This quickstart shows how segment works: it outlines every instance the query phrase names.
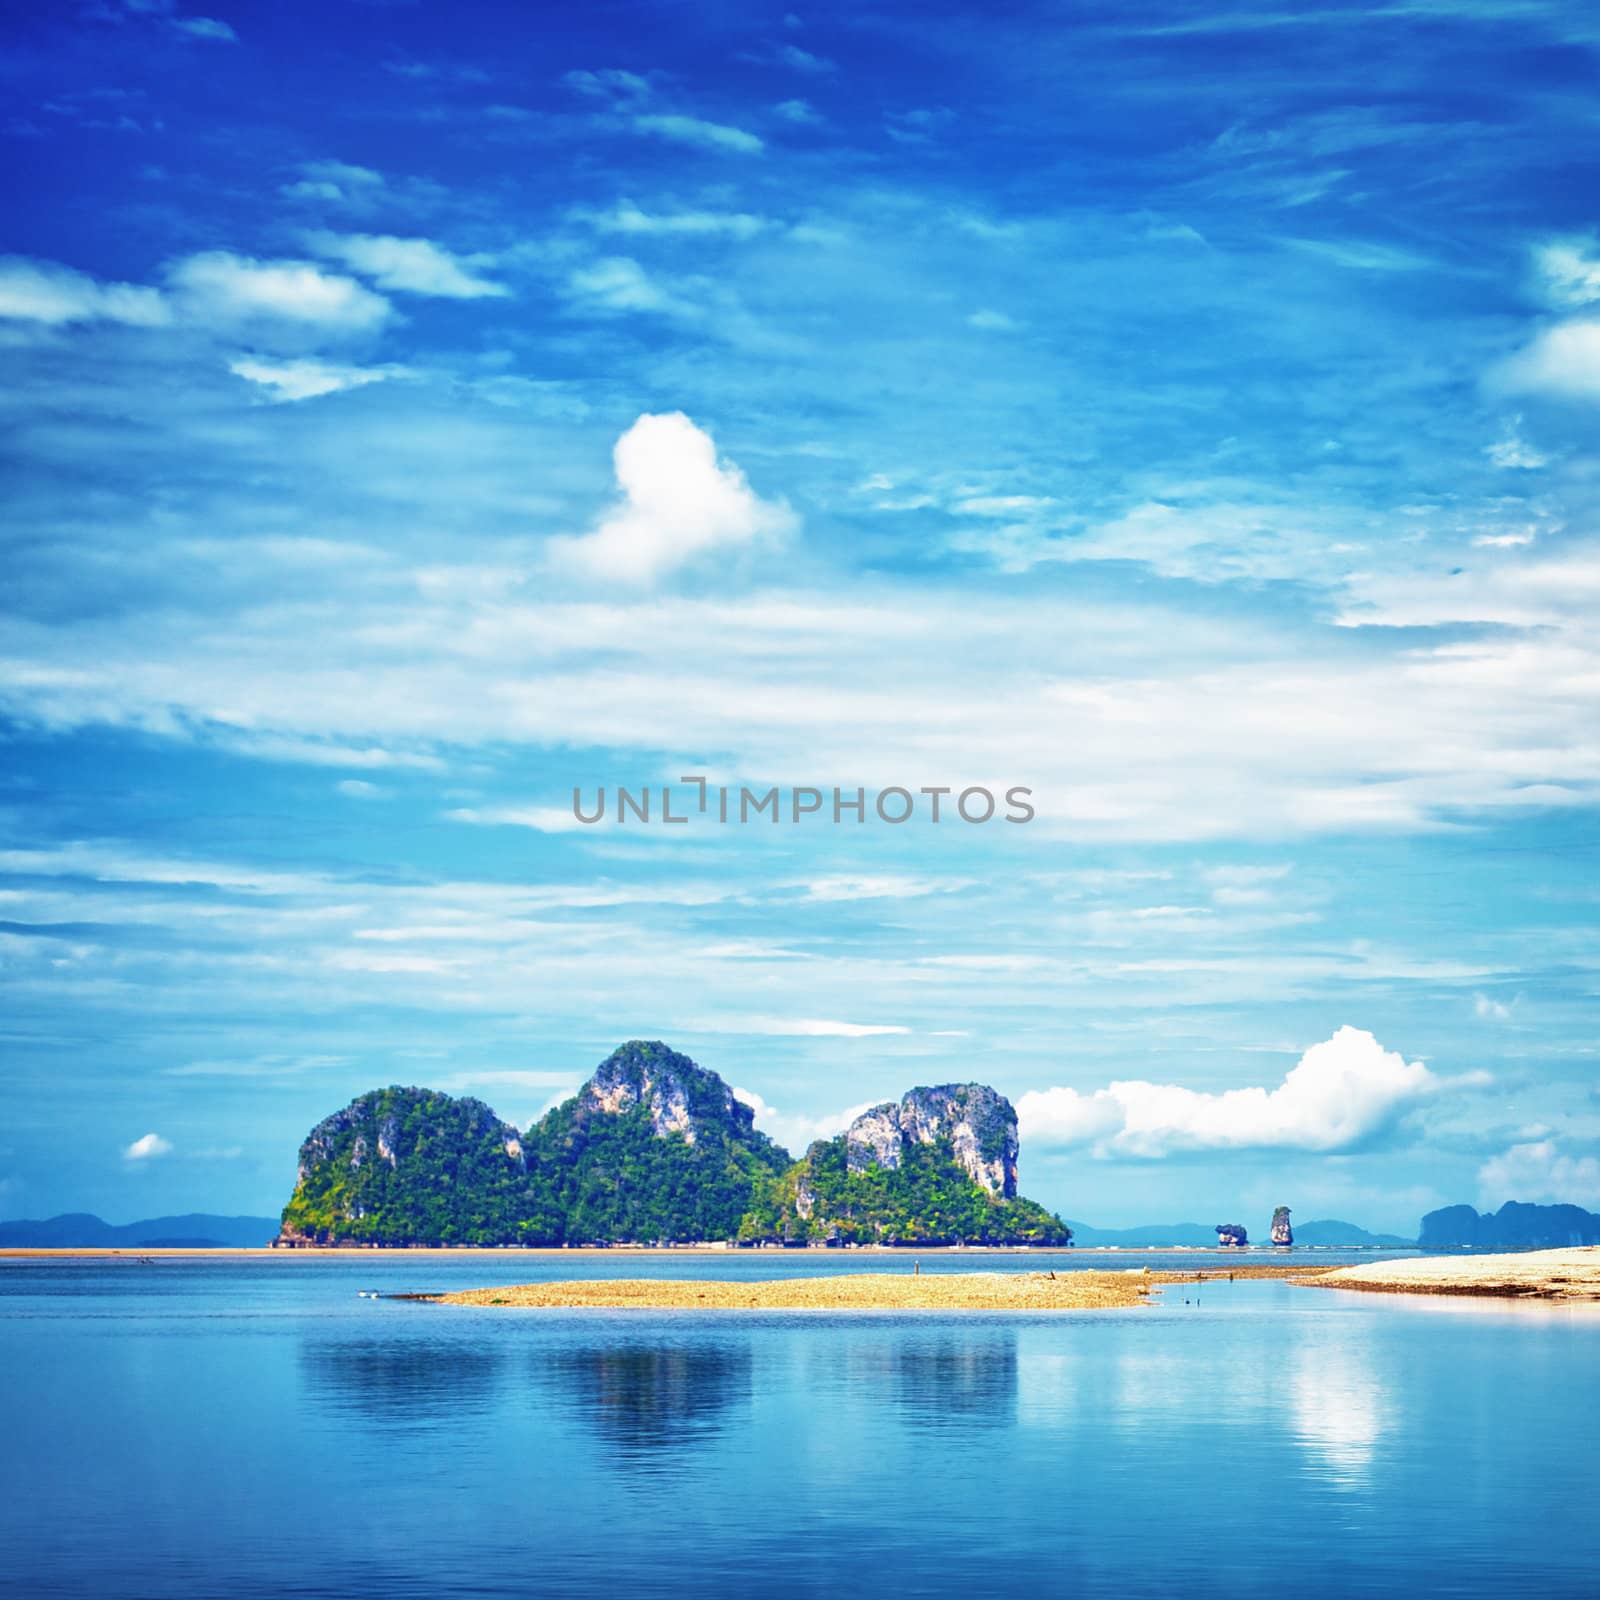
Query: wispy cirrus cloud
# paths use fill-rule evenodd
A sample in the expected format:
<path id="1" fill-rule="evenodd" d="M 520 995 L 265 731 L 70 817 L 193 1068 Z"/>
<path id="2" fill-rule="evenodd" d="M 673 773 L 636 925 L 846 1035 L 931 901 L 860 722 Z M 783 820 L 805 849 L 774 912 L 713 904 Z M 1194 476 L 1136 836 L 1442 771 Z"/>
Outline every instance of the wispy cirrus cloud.
<path id="1" fill-rule="evenodd" d="M 680 113 L 643 113 L 631 118 L 631 125 L 637 132 L 693 148 L 744 155 L 757 155 L 764 151 L 765 143 L 759 136 L 738 127 Z"/>
<path id="2" fill-rule="evenodd" d="M 504 285 L 483 277 L 475 267 L 429 239 L 378 235 L 313 232 L 305 240 L 314 253 L 339 262 L 389 291 L 461 300 L 505 297 L 510 292 Z"/>
<path id="3" fill-rule="evenodd" d="M 294 402 L 361 387 L 403 374 L 404 368 L 365 368 L 310 359 L 276 360 L 242 356 L 229 361 L 229 368 L 235 375 L 268 390 L 270 399 L 280 402 Z"/>

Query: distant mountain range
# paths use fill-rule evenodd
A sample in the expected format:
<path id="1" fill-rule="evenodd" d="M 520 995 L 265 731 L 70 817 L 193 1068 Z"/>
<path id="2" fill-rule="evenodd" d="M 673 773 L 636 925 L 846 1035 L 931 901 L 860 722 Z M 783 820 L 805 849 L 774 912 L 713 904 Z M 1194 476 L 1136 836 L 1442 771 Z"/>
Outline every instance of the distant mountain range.
<path id="1" fill-rule="evenodd" d="M 0 1222 L 0 1248 L 173 1248 L 262 1247 L 279 1232 L 277 1218 L 238 1216 L 230 1217 L 199 1213 L 160 1217 L 118 1225 L 111 1224 L 90 1213 L 71 1213 L 44 1220 L 22 1219 Z"/>
<path id="2" fill-rule="evenodd" d="M 1423 1248 L 1554 1248 L 1600 1244 L 1600 1216 L 1575 1205 L 1546 1205 L 1506 1202 L 1497 1213 L 1480 1213 L 1465 1203 L 1431 1212 L 1422 1219 L 1420 1241 Z"/>
<path id="3" fill-rule="evenodd" d="M 1078 1221 L 1069 1221 L 1075 1244 L 1081 1247 L 1109 1248 L 1192 1247 L 1216 1248 L 1216 1227 L 1191 1223 L 1159 1224 L 1127 1229 L 1099 1229 Z M 1293 1225 L 1294 1245 L 1326 1247 L 1410 1247 L 1417 1241 L 1388 1234 L 1371 1233 L 1353 1224 L 1337 1220 L 1323 1220 Z"/>

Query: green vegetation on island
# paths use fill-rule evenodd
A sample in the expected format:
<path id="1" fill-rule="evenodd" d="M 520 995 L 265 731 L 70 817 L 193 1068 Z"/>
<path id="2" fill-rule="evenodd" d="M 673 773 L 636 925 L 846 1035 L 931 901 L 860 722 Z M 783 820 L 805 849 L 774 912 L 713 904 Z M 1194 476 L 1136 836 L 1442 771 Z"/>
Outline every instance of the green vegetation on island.
<path id="1" fill-rule="evenodd" d="M 297 1187 L 283 1214 L 281 1244 L 541 1246 L 731 1240 L 744 1244 L 1066 1244 L 1068 1226 L 1041 1206 L 1016 1196 L 1016 1120 L 1009 1102 L 982 1084 L 920 1089 L 860 1117 L 846 1134 L 818 1143 L 798 1162 L 753 1126 L 753 1113 L 718 1076 L 659 1042 L 632 1041 L 615 1051 L 578 1093 L 521 1133 L 480 1101 L 398 1086 L 365 1094 L 315 1127 L 302 1146 Z"/>

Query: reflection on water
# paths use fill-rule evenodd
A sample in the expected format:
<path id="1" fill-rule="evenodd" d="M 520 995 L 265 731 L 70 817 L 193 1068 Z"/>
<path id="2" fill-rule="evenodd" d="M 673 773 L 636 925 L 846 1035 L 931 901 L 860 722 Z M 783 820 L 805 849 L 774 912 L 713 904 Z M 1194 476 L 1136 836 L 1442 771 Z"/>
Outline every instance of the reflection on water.
<path id="1" fill-rule="evenodd" d="M 1003 1328 L 969 1332 L 930 1333 L 902 1337 L 878 1354 L 892 1377 L 892 1392 L 904 1418 L 915 1426 L 933 1429 L 1008 1427 L 1015 1419 L 1018 1387 L 1016 1337 L 1013 1329 Z"/>
<path id="2" fill-rule="evenodd" d="M 1344 1489 L 1365 1487 L 1388 1420 L 1389 1400 L 1380 1370 L 1374 1367 L 1371 1350 L 1358 1352 L 1343 1342 L 1321 1339 L 1303 1344 L 1296 1350 L 1289 1388 L 1294 1434 L 1312 1466 L 1331 1483 Z"/>
<path id="3" fill-rule="evenodd" d="M 732 1414 L 748 1405 L 752 1384 L 750 1350 L 745 1342 L 691 1343 L 625 1340 L 576 1346 L 564 1345 L 537 1354 L 534 1369 L 556 1410 L 581 1420 L 623 1455 L 636 1458 L 705 1440 L 727 1424 Z"/>
<path id="4" fill-rule="evenodd" d="M 1600 1321 L 1485 1308 L 1480 1315 L 1250 1280 L 1131 1312 L 1037 1317 L 453 1312 L 356 1296 L 374 1283 L 372 1262 L 196 1264 L 130 1292 L 140 1269 L 81 1267 L 0 1278 L 0 1574 L 26 1600 L 524 1599 L 701 1600 L 720 1594 L 812 1600 L 861 1589 L 940 1600 L 1011 1594 L 1091 1600 L 1260 1600 L 1290 1588 L 1298 1600 L 1448 1593 L 1457 1600 L 1593 1600 L 1600 1561 L 1600 1460 L 1585 1424 L 1600 1411 Z M 398 1265 L 384 1287 L 434 1286 L 451 1282 L 436 1264 Z"/>
<path id="5" fill-rule="evenodd" d="M 494 1403 L 505 1371 L 505 1354 L 492 1340 L 476 1344 L 364 1337 L 337 1339 L 303 1339 L 298 1348 L 299 1365 L 311 1402 L 373 1422 L 398 1426 L 436 1421 L 482 1411 Z"/>

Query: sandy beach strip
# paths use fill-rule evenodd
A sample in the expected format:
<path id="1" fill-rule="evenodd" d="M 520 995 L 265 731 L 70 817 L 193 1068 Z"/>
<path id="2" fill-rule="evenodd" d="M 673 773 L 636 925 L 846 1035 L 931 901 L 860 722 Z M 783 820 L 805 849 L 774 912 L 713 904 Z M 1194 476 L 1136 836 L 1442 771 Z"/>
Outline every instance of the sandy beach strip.
<path id="1" fill-rule="evenodd" d="M 1141 1271 L 1118 1272 L 1072 1271 L 1055 1274 L 1031 1272 L 928 1273 L 858 1273 L 755 1281 L 679 1280 L 651 1278 L 550 1282 L 474 1290 L 426 1297 L 446 1305 L 603 1309 L 828 1310 L 836 1311 L 911 1310 L 1040 1311 L 1120 1308 L 1144 1303 L 1157 1275 Z"/>
<path id="2" fill-rule="evenodd" d="M 1321 1287 L 1368 1291 L 1437 1295 L 1469 1295 L 1566 1301 L 1600 1301 L 1600 1246 L 1490 1255 L 1413 1258 L 1334 1269 L 1305 1280 Z"/>

